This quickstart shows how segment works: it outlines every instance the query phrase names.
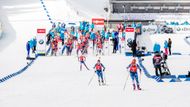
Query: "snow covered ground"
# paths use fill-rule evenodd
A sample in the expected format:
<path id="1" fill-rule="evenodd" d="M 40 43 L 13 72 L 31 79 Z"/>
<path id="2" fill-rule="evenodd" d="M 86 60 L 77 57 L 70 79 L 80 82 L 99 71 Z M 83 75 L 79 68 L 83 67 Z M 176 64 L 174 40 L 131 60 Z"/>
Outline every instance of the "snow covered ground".
<path id="1" fill-rule="evenodd" d="M 175 55 L 171 56 L 168 56 L 168 58 L 167 63 L 169 68 L 172 75 L 187 75 L 187 74 L 190 69 L 189 65 L 190 65 L 189 59 L 190 57 L 189 55 Z M 143 64 L 148 70 L 151 75 L 155 75 L 155 74 L 154 70 L 155 71 L 153 66 L 152 61 L 153 56 L 148 56 L 150 57 L 145 57 L 143 63 Z"/>
<path id="2" fill-rule="evenodd" d="M 72 56 L 68 57 L 64 56 L 60 57 L 40 57 L 34 64 L 34 65 L 22 74 L 1 84 L 0 87 L 0 103 L 2 107 L 8 107 L 15 106 L 22 107 L 26 106 L 33 107 L 33 106 L 60 107 L 64 106 L 69 107 L 73 107 L 77 106 L 82 107 L 107 107 L 130 106 L 137 107 L 141 106 L 152 107 L 180 107 L 178 106 L 188 107 L 189 106 L 188 102 L 190 98 L 189 90 L 190 88 L 189 82 L 171 83 L 166 82 L 164 83 L 159 83 L 142 75 L 141 80 L 141 85 L 144 91 L 134 91 L 133 92 L 130 77 L 127 82 L 126 90 L 124 92 L 123 89 L 125 79 L 128 74 L 125 69 L 125 68 L 132 58 L 126 57 L 122 55 L 113 55 L 107 56 L 101 58 L 103 64 L 105 64 L 106 70 L 106 76 L 107 86 L 98 86 L 98 82 L 96 76 L 93 80 L 89 87 L 88 83 L 94 72 L 92 68 L 98 57 L 88 56 L 87 59 L 87 65 L 90 67 L 91 71 L 84 70 L 79 72 L 79 64 L 77 61 L 76 57 Z"/>
<path id="3" fill-rule="evenodd" d="M 1 65 L 0 69 L 1 73 L 0 76 L 1 78 L 13 72 L 17 71 L 21 68 L 26 65 L 26 42 L 36 36 L 36 29 L 39 28 L 45 28 L 49 29 L 51 26 L 47 17 L 46 16 L 45 12 L 43 10 L 42 6 L 39 1 L 40 0 L 29 0 L 27 1 L 23 0 L 19 0 L 11 1 L 1 0 L 0 7 L 0 13 L 2 17 L 0 17 L 0 19 L 3 24 L 4 34 L 2 39 L 0 42 L 0 53 Z M 41 16 L 39 17 L 33 17 L 35 16 Z"/>
<path id="4" fill-rule="evenodd" d="M 77 107 L 123 107 L 127 106 L 140 107 L 138 106 L 147 107 L 189 107 L 190 92 L 189 94 L 190 86 L 190 82 L 168 83 L 170 82 L 158 83 L 152 79 L 147 78 L 143 73 L 140 80 L 143 91 L 133 91 L 130 78 L 128 79 L 125 91 L 122 90 L 128 73 L 125 68 L 131 62 L 131 57 L 127 57 L 122 54 L 115 54 L 117 55 L 104 56 L 100 58 L 106 69 L 106 78 L 107 86 L 98 86 L 97 76 L 96 75 L 89 87 L 88 83 L 94 72 L 92 68 L 99 57 L 91 56 L 92 55 L 87 56 L 87 64 L 91 70 L 90 71 L 84 70 L 79 72 L 79 65 L 76 56 L 40 57 L 36 60 L 33 65 L 22 74 L 0 84 L 0 107 L 40 107 Z M 1 78 L 20 69 L 27 64 L 25 59 L 26 55 L 25 46 L 27 41 L 36 35 L 36 28 L 45 28 L 49 29 L 50 25 L 49 21 L 41 5 L 39 0 L 13 0 L 15 1 L 0 0 L 0 19 L 3 24 L 5 34 L 3 39 L 0 42 L 0 78 Z M 168 63 L 172 74 L 178 75 L 179 74 L 186 74 L 189 69 L 189 62 L 188 60 L 190 56 L 186 55 L 180 56 L 169 56 Z M 185 35 L 173 35 L 168 36 L 161 35 L 159 36 L 151 36 L 150 39 L 152 43 L 156 40 L 162 44 L 162 41 L 171 37 L 173 41 L 173 47 L 172 49 L 174 52 L 189 53 L 189 46 L 183 40 Z M 58 3 L 65 2 L 60 0 L 47 0 L 45 2 L 50 13 L 54 20 L 65 19 L 55 12 L 57 4 L 59 7 L 61 13 L 64 6 L 58 5 Z M 143 63 L 150 73 L 154 75 L 154 70 L 152 64 L 152 56 L 146 57 Z M 40 17 L 33 17 L 38 16 Z"/>

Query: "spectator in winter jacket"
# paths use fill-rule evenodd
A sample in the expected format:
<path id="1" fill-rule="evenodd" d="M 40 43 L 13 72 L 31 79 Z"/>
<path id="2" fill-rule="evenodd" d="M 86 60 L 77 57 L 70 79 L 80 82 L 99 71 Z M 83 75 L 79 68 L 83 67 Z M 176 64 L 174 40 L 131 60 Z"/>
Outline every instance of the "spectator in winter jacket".
<path id="1" fill-rule="evenodd" d="M 37 44 L 37 41 L 35 37 L 32 41 L 33 43 L 33 47 L 32 50 L 33 48 L 33 53 L 35 53 Z"/>
<path id="2" fill-rule="evenodd" d="M 93 31 L 95 25 L 94 24 L 93 22 L 91 25 L 91 31 Z"/>
<path id="3" fill-rule="evenodd" d="M 137 85 L 137 89 L 140 90 L 141 90 L 138 78 L 138 74 L 137 71 L 139 68 L 141 74 L 141 70 L 139 66 L 136 62 L 136 59 L 133 59 L 131 63 L 131 64 L 128 65 L 127 70 L 128 68 L 130 72 L 130 76 L 132 80 L 133 84 L 133 89 L 135 90 L 136 89 L 136 85 Z M 136 80 L 136 84 L 135 86 L 135 82 Z"/>
<path id="4" fill-rule="evenodd" d="M 50 31 L 51 39 L 54 39 L 55 35 L 56 34 L 52 31 Z"/>
<path id="5" fill-rule="evenodd" d="M 118 51 L 118 47 L 119 41 L 118 32 L 114 32 L 113 45 L 113 53 L 116 53 L 117 49 Z"/>
<path id="6" fill-rule="evenodd" d="M 119 45 L 118 38 L 116 36 L 113 40 L 113 53 L 116 53 L 118 48 L 118 43 Z"/>
<path id="7" fill-rule="evenodd" d="M 111 35 L 113 40 L 115 37 L 115 31 L 113 31 Z"/>
<path id="8" fill-rule="evenodd" d="M 34 46 L 33 41 L 34 40 L 30 40 L 29 42 L 31 50 L 32 49 L 33 49 Z"/>
<path id="9" fill-rule="evenodd" d="M 168 43 L 165 39 L 164 44 L 164 52 L 167 56 L 168 54 Z"/>
<path id="10" fill-rule="evenodd" d="M 161 65 L 162 57 L 159 52 L 155 52 L 155 54 L 153 58 L 153 63 L 155 70 L 156 77 L 157 76 L 162 76 Z M 158 69 L 160 73 L 159 75 L 158 73 Z"/>
<path id="11" fill-rule="evenodd" d="M 171 55 L 171 49 L 172 41 L 170 37 L 168 40 L 168 43 L 169 55 Z"/>
<path id="12" fill-rule="evenodd" d="M 105 31 L 106 30 L 102 29 L 100 35 L 101 33 L 101 37 L 105 37 Z"/>
<path id="13" fill-rule="evenodd" d="M 60 32 L 60 38 L 62 41 L 62 45 L 64 45 L 65 33 L 64 35 L 65 31 L 65 28 L 61 27 Z"/>
<path id="14" fill-rule="evenodd" d="M 110 32 L 106 32 L 105 35 L 105 40 L 108 41 L 109 39 Z"/>
<path id="15" fill-rule="evenodd" d="M 28 41 L 26 45 L 27 55 L 27 57 L 30 57 L 30 42 Z"/>
<path id="16" fill-rule="evenodd" d="M 133 40 L 131 49 L 133 53 L 133 57 L 137 56 L 136 55 L 136 51 L 137 45 L 136 40 Z"/>
<path id="17" fill-rule="evenodd" d="M 95 40 L 96 34 L 94 32 L 90 32 L 90 38 L 91 40 Z"/>
<path id="18" fill-rule="evenodd" d="M 89 32 L 89 24 L 87 23 L 85 27 L 85 33 L 88 32 Z"/>
<path id="19" fill-rule="evenodd" d="M 102 69 L 103 67 L 103 71 L 105 71 L 105 67 L 104 66 L 100 61 L 99 59 L 93 68 L 95 69 L 95 72 L 98 76 L 98 81 L 100 86 L 102 82 L 102 85 L 106 84 L 105 83 L 103 76 Z M 101 80 L 100 81 L 100 79 L 101 79 Z"/>
<path id="20" fill-rule="evenodd" d="M 49 32 L 46 36 L 47 40 L 46 45 L 49 45 L 50 43 L 51 37 L 49 36 L 51 36 Z"/>
<path id="21" fill-rule="evenodd" d="M 161 53 L 160 52 L 160 49 L 161 47 L 159 43 L 155 43 L 153 49 L 154 53 L 157 52 Z"/>
<path id="22" fill-rule="evenodd" d="M 95 44 L 96 34 L 94 32 L 90 32 L 90 39 L 92 40 L 93 44 L 93 49 L 94 51 Z"/>

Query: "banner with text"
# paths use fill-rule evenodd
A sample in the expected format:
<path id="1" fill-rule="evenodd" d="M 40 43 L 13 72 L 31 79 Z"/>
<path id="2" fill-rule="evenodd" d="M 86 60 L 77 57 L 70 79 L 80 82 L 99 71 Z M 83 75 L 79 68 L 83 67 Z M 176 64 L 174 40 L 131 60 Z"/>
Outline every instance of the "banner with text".
<path id="1" fill-rule="evenodd" d="M 46 53 L 46 29 L 37 29 L 37 34 L 36 38 L 37 42 L 37 53 L 40 55 L 45 55 Z"/>

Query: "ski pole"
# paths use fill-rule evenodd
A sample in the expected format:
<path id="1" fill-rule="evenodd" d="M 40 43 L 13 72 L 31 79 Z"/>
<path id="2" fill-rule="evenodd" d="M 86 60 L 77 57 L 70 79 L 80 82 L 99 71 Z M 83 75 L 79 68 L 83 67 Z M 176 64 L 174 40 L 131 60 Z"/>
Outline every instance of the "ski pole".
<path id="1" fill-rule="evenodd" d="M 105 71 L 102 72 L 104 72 L 103 76 L 104 74 L 104 81 L 106 85 L 106 78 Z"/>
<path id="2" fill-rule="evenodd" d="M 139 82 L 141 82 L 142 72 L 143 71 L 140 71 L 140 75 Z"/>
<path id="3" fill-rule="evenodd" d="M 126 84 L 129 77 L 129 72 L 126 78 L 125 83 L 123 89 L 124 90 L 125 90 Z"/>
<path id="4" fill-rule="evenodd" d="M 90 80 L 88 84 L 88 87 L 90 85 L 96 73 L 95 71 L 93 74 L 93 75 Z"/>

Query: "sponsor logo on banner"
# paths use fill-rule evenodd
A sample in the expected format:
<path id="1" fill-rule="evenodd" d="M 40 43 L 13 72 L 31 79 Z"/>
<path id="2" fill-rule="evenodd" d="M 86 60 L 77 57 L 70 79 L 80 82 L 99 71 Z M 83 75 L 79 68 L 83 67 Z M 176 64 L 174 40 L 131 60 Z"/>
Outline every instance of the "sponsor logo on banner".
<path id="1" fill-rule="evenodd" d="M 92 23 L 94 23 L 96 25 L 104 25 L 104 19 L 102 18 L 92 18 Z"/>
<path id="2" fill-rule="evenodd" d="M 44 44 L 44 40 L 42 39 L 40 40 L 39 41 L 40 46 L 41 45 Z"/>
<path id="3" fill-rule="evenodd" d="M 135 35 L 135 28 L 129 27 L 128 26 L 125 30 L 125 35 L 126 33 L 125 39 L 125 43 L 128 44 L 130 40 L 132 41 L 134 39 Z M 130 45 L 126 45 L 126 49 L 125 47 L 126 52 L 132 52 L 130 47 L 128 46 Z"/>
<path id="4" fill-rule="evenodd" d="M 155 32 L 156 30 L 157 29 L 151 28 L 143 28 L 143 32 Z"/>
<path id="5" fill-rule="evenodd" d="M 157 32 L 157 26 L 155 25 L 151 25 L 147 26 L 142 26 L 142 32 L 148 34 L 153 34 Z"/>
<path id="6" fill-rule="evenodd" d="M 134 32 L 136 30 L 133 28 L 126 28 L 126 32 Z"/>
<path id="7" fill-rule="evenodd" d="M 46 37 L 46 29 L 37 29 L 37 37 L 36 35 L 37 43 L 37 50 L 38 54 L 40 54 L 45 55 L 46 51 L 46 43 L 45 45 Z"/>
<path id="8" fill-rule="evenodd" d="M 190 26 L 186 25 L 182 25 L 174 26 L 170 25 L 169 27 L 171 27 L 174 31 L 176 33 L 183 33 L 190 32 Z"/>
<path id="9" fill-rule="evenodd" d="M 182 31 L 186 32 L 184 31 L 190 31 L 190 27 L 177 27 L 177 31 L 180 31 L 178 32 Z"/>

